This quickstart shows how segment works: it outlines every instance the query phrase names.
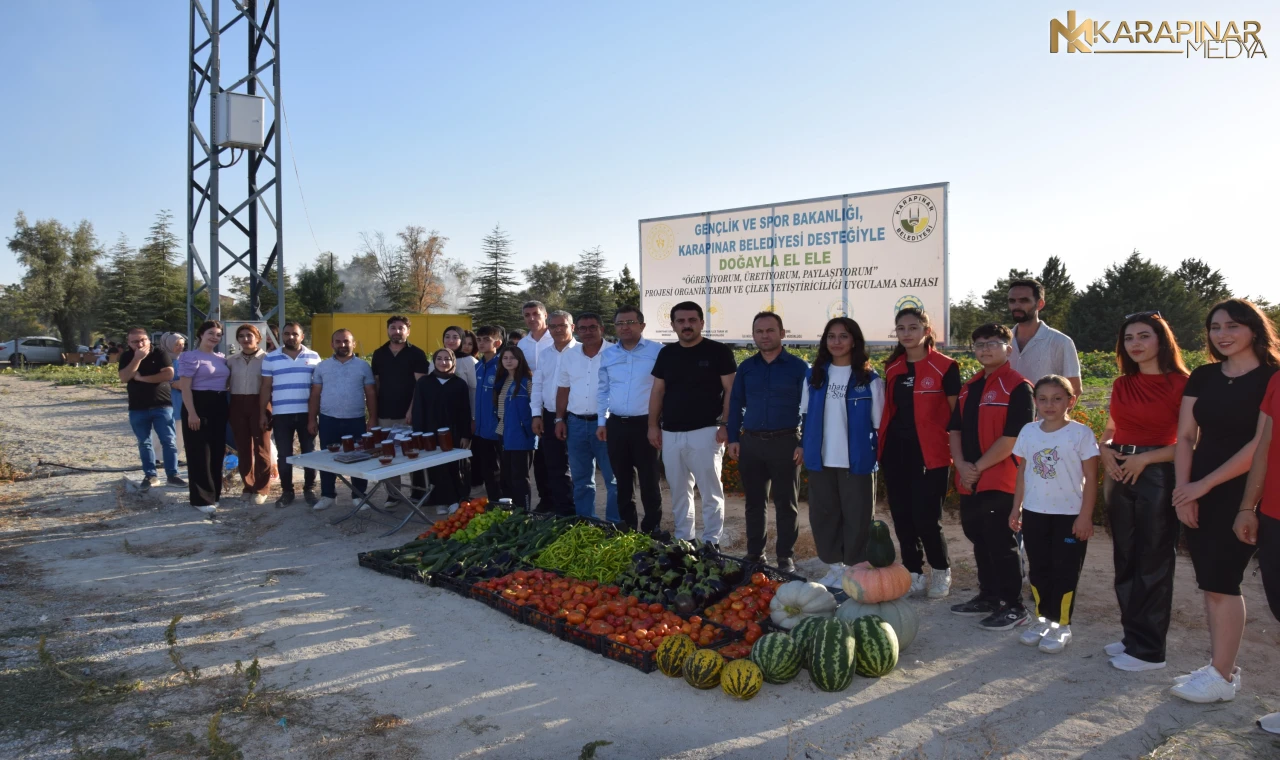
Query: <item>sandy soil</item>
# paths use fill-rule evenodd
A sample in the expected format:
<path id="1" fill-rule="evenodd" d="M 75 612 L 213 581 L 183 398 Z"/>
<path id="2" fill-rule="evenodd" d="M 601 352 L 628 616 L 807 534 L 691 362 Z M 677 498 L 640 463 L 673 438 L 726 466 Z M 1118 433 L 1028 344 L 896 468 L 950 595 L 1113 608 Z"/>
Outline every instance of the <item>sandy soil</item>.
<path id="1" fill-rule="evenodd" d="M 1172 677 L 1206 661 L 1207 633 L 1189 562 L 1180 560 L 1168 670 L 1126 675 L 1109 668 L 1100 648 L 1118 636 L 1118 615 L 1111 588 L 1110 544 L 1105 535 L 1092 541 L 1074 624 L 1075 640 L 1064 655 L 1048 656 L 1017 644 L 1016 633 L 992 634 L 946 612 L 947 601 L 918 601 L 922 631 L 896 672 L 878 681 L 859 679 L 843 694 L 820 693 L 803 676 L 786 686 L 769 686 L 751 703 L 734 702 L 718 690 L 700 692 L 657 674 L 645 675 L 529 629 L 475 602 L 358 568 L 356 552 L 401 543 L 411 532 L 383 540 L 376 526 L 351 521 L 336 527 L 299 504 L 283 511 L 230 499 L 213 523 L 187 505 L 185 492 L 133 493 L 120 474 L 83 474 L 0 485 L 0 757 L 130 758 L 233 757 L 232 744 L 247 758 L 574 758 L 592 741 L 613 742 L 594 749 L 597 758 L 829 758 L 1139 757 L 1159 746 L 1158 757 L 1259 757 L 1280 755 L 1280 743 L 1252 727 L 1256 716 L 1280 706 L 1277 623 L 1267 614 L 1259 580 L 1251 571 L 1244 590 L 1252 613 L 1243 650 L 1244 690 L 1233 703 L 1206 707 L 1187 704 L 1166 693 Z M 38 458 L 90 467 L 128 466 L 137 463 L 122 393 L 99 389 L 62 388 L 0 376 L 0 446 L 13 464 L 30 471 Z M 957 599 L 973 584 L 971 552 L 952 517 L 946 527 L 954 561 Z M 729 500 L 726 544 L 730 551 L 743 549 L 740 499 Z M 61 674 L 39 664 L 37 648 L 42 635 Z M 808 540 L 801 546 L 801 570 L 820 575 Z M 264 671 L 251 697 L 245 672 L 255 657 Z M 174 648 L 165 643 L 165 627 L 180 613 Z M 139 689 L 115 691 L 106 687 L 136 682 Z M 210 720 L 221 718 L 211 740 Z"/>

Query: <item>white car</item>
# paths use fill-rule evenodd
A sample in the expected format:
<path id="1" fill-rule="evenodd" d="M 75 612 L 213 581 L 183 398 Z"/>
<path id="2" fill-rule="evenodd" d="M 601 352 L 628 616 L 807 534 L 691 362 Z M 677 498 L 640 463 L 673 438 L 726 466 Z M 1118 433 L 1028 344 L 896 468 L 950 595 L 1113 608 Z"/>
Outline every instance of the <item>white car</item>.
<path id="1" fill-rule="evenodd" d="M 62 351 L 62 342 L 56 338 L 45 336 L 29 336 L 14 339 L 0 345 L 0 359 L 9 363 L 13 366 L 18 366 L 24 363 L 29 364 L 63 364 Z"/>

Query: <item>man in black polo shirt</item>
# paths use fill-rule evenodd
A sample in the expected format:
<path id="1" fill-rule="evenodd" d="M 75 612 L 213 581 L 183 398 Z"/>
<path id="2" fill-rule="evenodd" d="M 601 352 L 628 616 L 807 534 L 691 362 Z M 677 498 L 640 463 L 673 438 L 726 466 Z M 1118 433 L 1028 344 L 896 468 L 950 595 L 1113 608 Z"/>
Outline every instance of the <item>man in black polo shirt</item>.
<path id="1" fill-rule="evenodd" d="M 431 372 L 430 362 L 424 351 L 408 342 L 410 328 L 407 317 L 393 314 L 387 321 L 388 342 L 375 350 L 372 356 L 371 367 L 375 380 L 378 413 L 385 415 L 377 421 L 377 426 L 387 429 L 394 427 L 408 428 L 411 423 L 411 408 L 417 381 Z M 411 474 L 415 498 L 419 498 L 425 486 L 425 475 L 421 470 Z"/>
<path id="2" fill-rule="evenodd" d="M 144 492 L 159 482 L 151 437 L 153 429 L 161 444 L 168 485 L 186 487 L 186 483 L 178 475 L 178 460 L 170 386 L 174 371 L 164 351 L 153 351 L 147 331 L 142 328 L 133 328 L 127 338 L 129 346 L 119 357 L 119 375 L 121 382 L 126 383 L 130 424 L 137 439 L 144 477 L 140 486 Z"/>
<path id="3" fill-rule="evenodd" d="M 727 345 L 702 337 L 703 313 L 701 306 L 691 301 L 678 304 L 671 311 L 671 323 L 679 342 L 664 345 L 658 355 L 651 373 L 654 379 L 649 408 L 649 439 L 654 448 L 661 450 L 666 477 L 671 491 L 676 538 L 693 539 L 695 528 L 693 490 L 695 484 L 703 499 L 703 540 L 718 547 L 723 528 L 724 494 L 721 479 L 722 459 L 728 436 L 727 427 L 728 405 L 736 368 L 732 351 Z"/>

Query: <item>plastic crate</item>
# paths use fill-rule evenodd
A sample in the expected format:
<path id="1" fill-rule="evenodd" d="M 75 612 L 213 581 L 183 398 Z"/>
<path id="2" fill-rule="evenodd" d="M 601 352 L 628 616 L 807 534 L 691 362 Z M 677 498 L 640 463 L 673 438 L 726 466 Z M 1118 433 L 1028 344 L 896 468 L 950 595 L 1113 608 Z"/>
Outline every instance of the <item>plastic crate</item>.
<path id="1" fill-rule="evenodd" d="M 473 584 L 471 582 L 455 578 L 442 573 L 437 573 L 431 576 L 430 585 L 452 592 L 467 598 L 470 589 Z"/>
<path id="2" fill-rule="evenodd" d="M 469 590 L 469 596 L 494 609 L 522 622 L 523 614 L 522 606 L 507 599 L 499 593 L 474 585 Z"/>
<path id="3" fill-rule="evenodd" d="M 646 674 L 658 669 L 654 660 L 655 652 L 650 652 L 621 643 L 601 636 L 601 653 L 605 658 L 628 665 Z M 708 621 L 706 623 L 721 631 L 721 638 L 708 646 L 709 649 L 717 649 L 741 637 L 741 633 Z"/>
<path id="4" fill-rule="evenodd" d="M 546 614 L 531 606 L 524 606 L 523 611 L 522 622 L 530 626 L 559 638 L 564 638 L 565 620 L 561 618 Z"/>
<path id="5" fill-rule="evenodd" d="M 357 556 L 359 566 L 375 570 L 381 565 L 381 561 L 376 558 L 369 552 L 360 552 Z"/>
<path id="6" fill-rule="evenodd" d="M 562 629 L 562 639 L 565 641 L 592 652 L 597 653 L 601 652 L 602 646 L 602 636 L 598 634 L 594 634 L 587 632 L 566 624 Z"/>

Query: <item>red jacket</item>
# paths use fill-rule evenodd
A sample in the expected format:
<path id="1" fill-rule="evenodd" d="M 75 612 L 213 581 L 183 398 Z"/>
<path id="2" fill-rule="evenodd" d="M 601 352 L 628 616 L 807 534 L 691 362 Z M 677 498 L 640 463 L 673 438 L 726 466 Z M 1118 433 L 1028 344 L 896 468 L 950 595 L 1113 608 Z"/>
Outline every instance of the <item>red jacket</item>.
<path id="1" fill-rule="evenodd" d="M 1004 436 L 1004 432 L 1011 392 L 1020 384 L 1031 385 L 1029 381 L 1017 372 L 1007 362 L 994 372 L 987 375 L 980 404 L 977 424 L 981 449 L 985 453 L 999 439 Z M 1016 458 L 1011 456 L 981 473 L 975 491 L 999 491 L 1014 493 L 1016 486 L 1017 469 Z M 983 375 L 977 375 L 962 387 L 957 403 L 963 417 L 967 397 L 973 385 Z M 961 493 L 968 493 L 961 484 L 957 473 L 956 486 Z"/>
<path id="2" fill-rule="evenodd" d="M 956 362 L 930 347 L 925 358 L 915 365 L 916 378 L 913 393 L 916 432 L 926 468 L 931 469 L 950 466 L 952 461 L 950 452 L 948 426 L 952 411 L 943 387 L 943 377 Z M 905 353 L 889 364 L 885 369 L 886 399 L 879 431 L 879 459 L 883 462 L 883 451 L 889 426 L 896 412 L 893 390 L 895 379 L 908 371 Z"/>

